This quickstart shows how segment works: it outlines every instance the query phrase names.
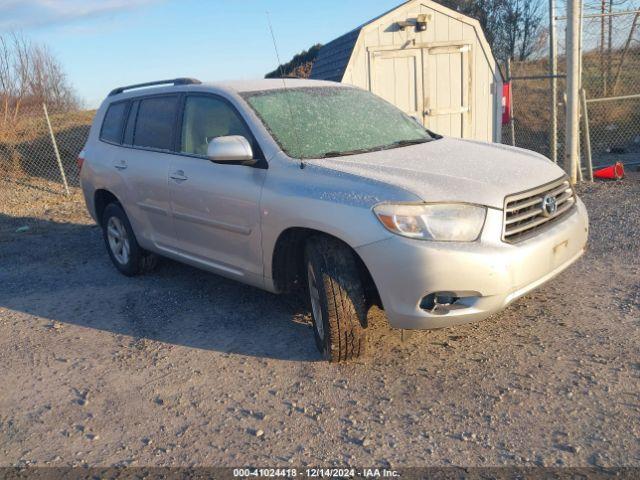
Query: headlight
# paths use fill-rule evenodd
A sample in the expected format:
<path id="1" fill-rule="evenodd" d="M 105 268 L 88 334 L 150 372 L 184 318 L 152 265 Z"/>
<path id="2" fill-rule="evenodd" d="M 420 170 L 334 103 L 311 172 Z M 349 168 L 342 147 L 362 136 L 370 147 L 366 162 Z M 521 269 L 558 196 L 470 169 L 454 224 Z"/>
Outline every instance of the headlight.
<path id="1" fill-rule="evenodd" d="M 470 242 L 476 240 L 480 235 L 486 218 L 486 208 L 481 206 L 466 204 L 422 204 L 404 205 L 382 204 L 374 207 L 374 213 L 383 225 L 392 232 L 406 237 L 426 240 Z"/>

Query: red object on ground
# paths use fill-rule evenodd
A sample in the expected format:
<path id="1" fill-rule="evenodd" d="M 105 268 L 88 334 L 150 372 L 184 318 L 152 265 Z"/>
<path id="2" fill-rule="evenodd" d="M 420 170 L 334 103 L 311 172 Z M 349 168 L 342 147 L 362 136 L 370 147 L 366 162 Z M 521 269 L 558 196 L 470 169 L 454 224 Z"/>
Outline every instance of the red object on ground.
<path id="1" fill-rule="evenodd" d="M 503 84 L 502 107 L 502 125 L 508 124 L 511 120 L 512 109 L 511 94 L 511 82 L 507 82 Z"/>
<path id="2" fill-rule="evenodd" d="M 78 155 L 77 160 L 76 158 L 78 169 L 79 173 L 82 169 L 85 158 L 85 153 L 84 148 Z"/>
<path id="3" fill-rule="evenodd" d="M 616 162 L 615 164 L 598 170 L 594 171 L 594 177 L 599 179 L 618 180 L 622 179 L 625 175 L 624 170 L 624 165 L 620 162 Z"/>

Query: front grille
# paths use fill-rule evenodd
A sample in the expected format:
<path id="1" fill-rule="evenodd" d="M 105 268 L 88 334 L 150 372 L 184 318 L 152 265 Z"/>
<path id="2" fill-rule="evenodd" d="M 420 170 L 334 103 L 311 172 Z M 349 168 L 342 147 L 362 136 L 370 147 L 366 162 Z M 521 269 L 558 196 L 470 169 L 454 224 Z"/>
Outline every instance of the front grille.
<path id="1" fill-rule="evenodd" d="M 535 235 L 541 230 L 568 215 L 576 204 L 576 197 L 568 179 L 563 178 L 549 184 L 524 192 L 506 197 L 505 202 L 504 217 L 503 240 L 510 243 L 521 241 Z M 549 199 L 547 209 L 543 204 L 545 198 Z M 555 198 L 555 212 L 551 206 Z"/>

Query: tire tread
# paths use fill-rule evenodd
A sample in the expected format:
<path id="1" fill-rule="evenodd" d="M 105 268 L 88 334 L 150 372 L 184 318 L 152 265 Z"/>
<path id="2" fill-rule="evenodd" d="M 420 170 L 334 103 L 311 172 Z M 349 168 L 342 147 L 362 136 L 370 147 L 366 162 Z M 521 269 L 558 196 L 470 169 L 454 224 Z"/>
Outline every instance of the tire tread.
<path id="1" fill-rule="evenodd" d="M 321 268 L 316 273 L 318 283 L 322 283 L 326 298 L 327 319 L 329 326 L 329 345 L 328 360 L 332 362 L 341 362 L 357 358 L 364 353 L 366 345 L 366 307 L 365 296 L 355 260 L 353 254 L 347 246 L 338 241 L 328 237 L 320 236 L 309 239 L 307 247 L 307 257 Z"/>

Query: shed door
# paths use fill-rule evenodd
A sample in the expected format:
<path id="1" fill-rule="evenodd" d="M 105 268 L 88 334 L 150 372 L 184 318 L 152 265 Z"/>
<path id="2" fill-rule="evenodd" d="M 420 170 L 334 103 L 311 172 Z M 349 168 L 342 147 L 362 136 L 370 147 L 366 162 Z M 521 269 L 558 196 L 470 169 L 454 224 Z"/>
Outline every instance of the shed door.
<path id="1" fill-rule="evenodd" d="M 421 51 L 417 49 L 409 50 L 371 52 L 371 91 L 398 107 L 406 113 L 421 120 L 423 114 L 422 83 L 422 64 Z"/>
<path id="2" fill-rule="evenodd" d="M 471 83 L 469 63 L 470 57 L 470 45 L 459 46 L 430 47 L 423 49 L 424 81 L 424 123 L 426 127 L 442 135 L 466 138 L 472 138 L 471 125 L 470 99 Z"/>

